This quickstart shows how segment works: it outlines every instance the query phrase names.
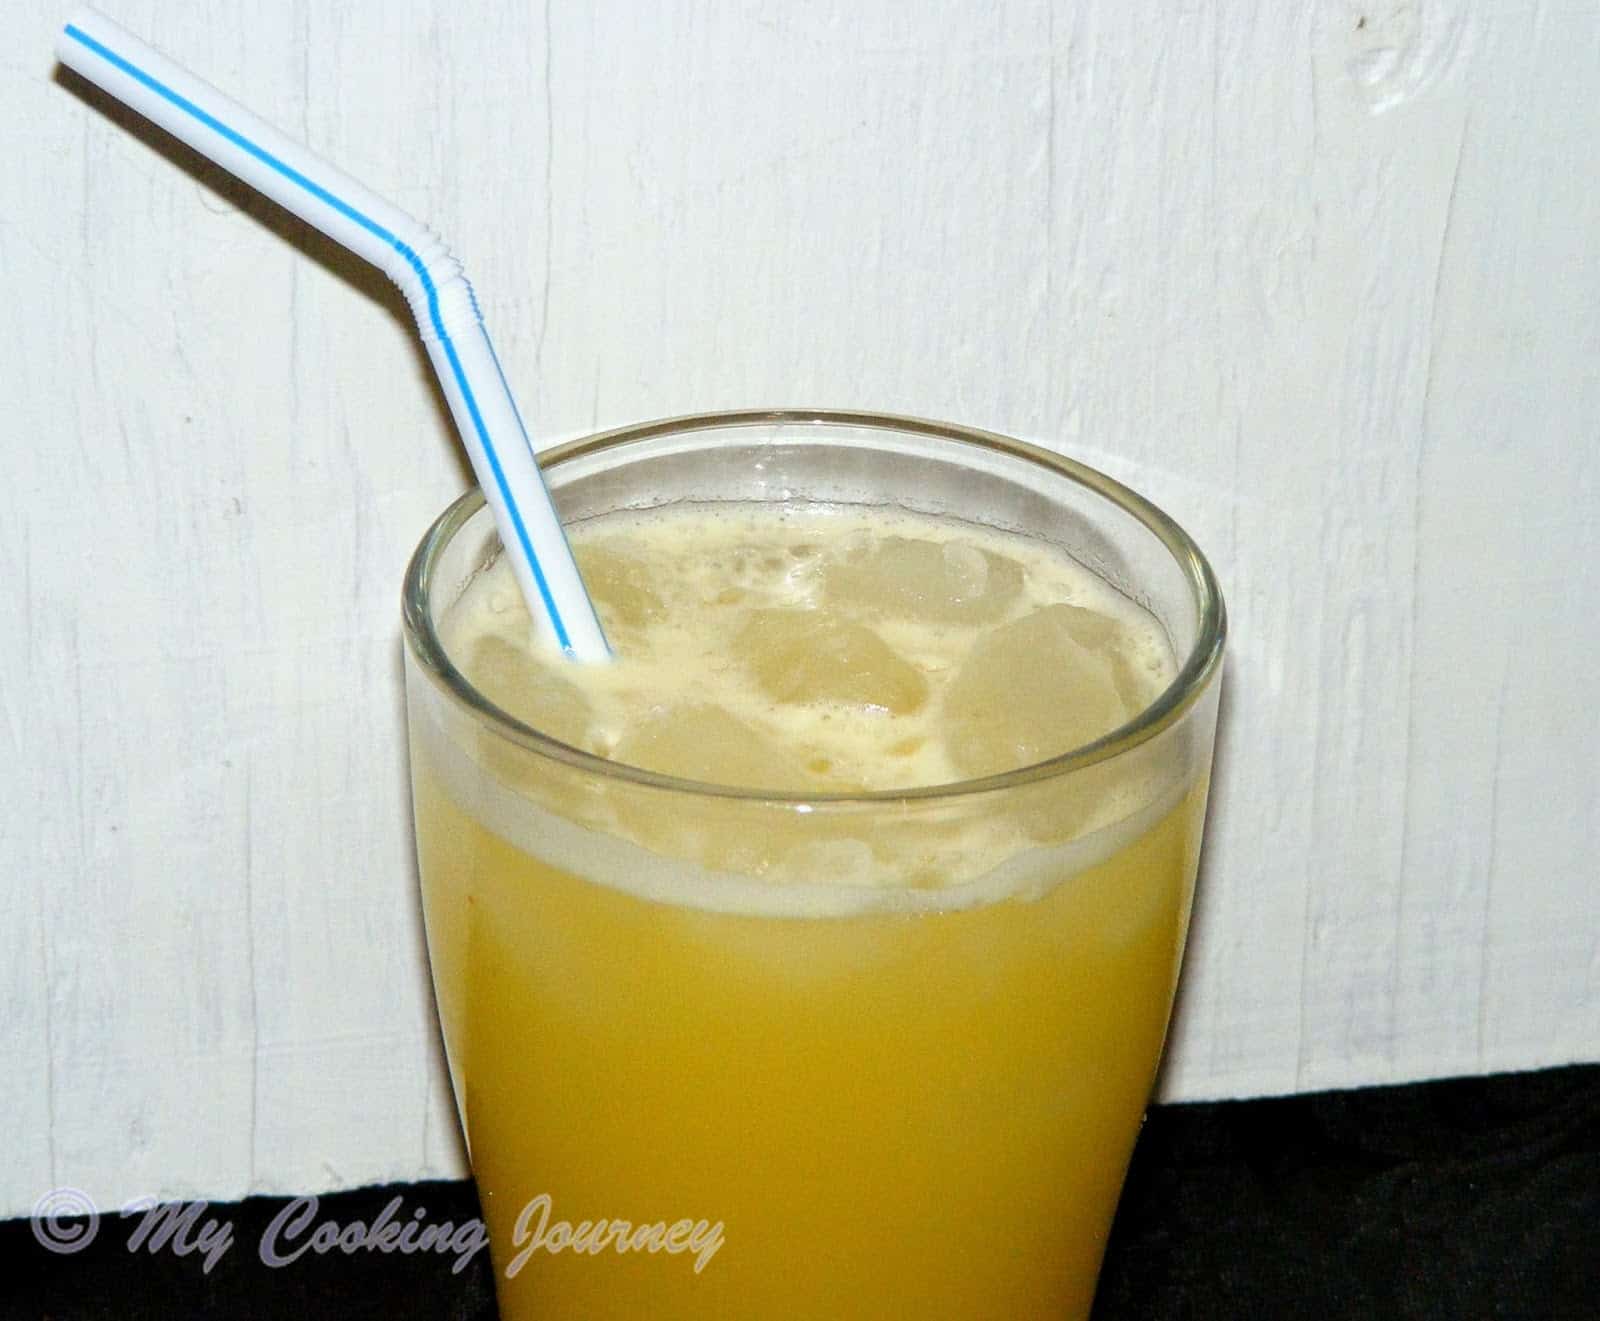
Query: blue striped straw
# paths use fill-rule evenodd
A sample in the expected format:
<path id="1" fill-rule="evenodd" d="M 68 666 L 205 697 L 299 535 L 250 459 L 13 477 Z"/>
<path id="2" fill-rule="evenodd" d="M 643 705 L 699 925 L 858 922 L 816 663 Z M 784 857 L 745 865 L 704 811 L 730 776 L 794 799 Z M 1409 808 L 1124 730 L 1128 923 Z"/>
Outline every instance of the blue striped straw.
<path id="1" fill-rule="evenodd" d="M 383 270 L 405 294 L 532 615 L 548 638 L 574 659 L 599 662 L 611 654 L 538 466 L 531 441 L 487 333 L 475 296 L 458 262 L 432 231 L 95 11 L 82 10 L 61 30 L 56 49 L 61 62 L 345 247 Z"/>

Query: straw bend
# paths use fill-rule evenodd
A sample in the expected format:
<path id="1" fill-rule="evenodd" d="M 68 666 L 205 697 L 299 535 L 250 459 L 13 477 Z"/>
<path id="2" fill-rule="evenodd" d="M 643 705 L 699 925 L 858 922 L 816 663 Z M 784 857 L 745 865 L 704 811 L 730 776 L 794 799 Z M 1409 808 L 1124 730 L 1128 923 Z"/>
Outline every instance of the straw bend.
<path id="1" fill-rule="evenodd" d="M 92 9 L 83 9 L 63 27 L 56 46 L 60 61 L 384 272 L 398 285 L 410 306 L 533 617 L 556 644 L 579 660 L 605 660 L 610 652 L 535 459 L 532 445 L 484 326 L 476 298 L 459 262 L 434 232 Z"/>

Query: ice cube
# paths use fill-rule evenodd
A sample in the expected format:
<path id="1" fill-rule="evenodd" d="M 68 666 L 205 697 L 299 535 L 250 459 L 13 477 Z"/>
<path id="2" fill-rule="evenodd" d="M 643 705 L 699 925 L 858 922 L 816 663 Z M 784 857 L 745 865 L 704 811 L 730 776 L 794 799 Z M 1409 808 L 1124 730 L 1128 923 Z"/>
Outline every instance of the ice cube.
<path id="1" fill-rule="evenodd" d="M 1093 652 L 1102 651 L 1120 638 L 1123 630 L 1115 619 L 1098 611 L 1067 604 L 1052 607 L 1052 616 L 1063 631 L 1081 646 Z"/>
<path id="2" fill-rule="evenodd" d="M 794 704 L 816 702 L 837 703 L 905 715 L 923 707 L 929 690 L 923 675 L 866 626 L 807 610 L 768 609 L 753 612 L 734 640 L 733 650 L 767 695 L 779 702 Z"/>
<path id="3" fill-rule="evenodd" d="M 1081 646 L 1106 658 L 1113 682 L 1129 716 L 1143 709 L 1155 696 L 1155 675 L 1138 657 L 1136 640 L 1125 625 L 1113 617 L 1094 610 L 1068 605 L 1055 606 L 1062 626 Z"/>
<path id="4" fill-rule="evenodd" d="M 951 600 L 969 606 L 987 594 L 991 572 L 990 557 L 977 547 L 962 541 L 949 541 L 941 547 L 942 584 L 949 591 Z M 1000 557 L 994 557 L 998 564 Z"/>
<path id="5" fill-rule="evenodd" d="M 621 542 L 593 541 L 575 548 L 575 555 L 585 584 L 606 628 L 642 629 L 665 614 L 663 602 L 650 585 L 650 572 L 643 560 L 624 549 Z"/>
<path id="6" fill-rule="evenodd" d="M 613 754 L 617 761 L 682 778 L 746 788 L 786 791 L 806 788 L 811 781 L 802 765 L 765 734 L 724 709 L 709 704 L 690 704 L 659 709 L 628 732 L 619 742 Z"/>
<path id="7" fill-rule="evenodd" d="M 1131 714 L 1117 688 L 1109 655 L 1094 652 L 1078 641 L 1089 629 L 1077 607 L 1058 605 L 1043 608 L 983 636 L 968 653 L 946 695 L 944 736 L 953 763 L 968 776 L 992 774 L 1032 764 L 1080 747 L 1111 731 Z"/>
<path id="8" fill-rule="evenodd" d="M 498 708 L 534 729 L 573 746 L 582 746 L 593 714 L 586 698 L 569 680 L 503 638 L 490 635 L 475 642 L 464 671 L 474 686 Z"/>
<path id="9" fill-rule="evenodd" d="M 1021 590 L 1023 571 L 1019 562 L 958 539 L 942 543 L 921 539 L 892 536 L 849 544 L 844 554 L 827 565 L 823 579 L 830 601 L 936 622 L 979 623 L 1000 619 Z"/>

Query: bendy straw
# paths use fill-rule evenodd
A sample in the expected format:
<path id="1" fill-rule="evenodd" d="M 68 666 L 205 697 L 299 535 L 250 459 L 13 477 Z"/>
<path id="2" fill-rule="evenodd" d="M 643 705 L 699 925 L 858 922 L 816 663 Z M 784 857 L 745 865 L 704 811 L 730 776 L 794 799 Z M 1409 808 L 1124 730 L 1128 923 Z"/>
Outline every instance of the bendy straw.
<path id="1" fill-rule="evenodd" d="M 458 262 L 431 230 L 93 10 L 85 9 L 64 26 L 56 46 L 60 61 L 351 251 L 381 268 L 405 294 L 534 619 L 564 651 L 579 661 L 605 660 L 610 652 L 534 456 L 533 447 L 487 333 L 473 291 Z"/>

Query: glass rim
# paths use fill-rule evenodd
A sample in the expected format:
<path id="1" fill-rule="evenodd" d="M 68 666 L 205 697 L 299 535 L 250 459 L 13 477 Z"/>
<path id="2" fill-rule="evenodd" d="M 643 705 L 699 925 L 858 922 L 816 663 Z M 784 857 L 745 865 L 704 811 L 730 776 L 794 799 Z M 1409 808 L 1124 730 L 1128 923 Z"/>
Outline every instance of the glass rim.
<path id="1" fill-rule="evenodd" d="M 1130 514 L 1163 544 L 1185 575 L 1198 611 L 1196 637 L 1171 684 L 1137 715 L 1092 742 L 1023 767 L 983 776 L 912 788 L 822 793 L 800 793 L 725 785 L 669 775 L 613 761 L 565 743 L 518 720 L 482 695 L 452 662 L 440 639 L 431 608 L 431 579 L 444 548 L 486 502 L 476 486 L 455 499 L 429 526 L 408 563 L 401 597 L 406 645 L 433 681 L 458 707 L 511 743 L 538 757 L 607 779 L 690 795 L 770 803 L 806 810 L 908 801 L 961 799 L 1071 774 L 1128 754 L 1179 722 L 1206 690 L 1221 662 L 1227 629 L 1225 604 L 1212 568 L 1198 546 L 1176 521 L 1146 498 L 1090 466 L 1025 441 L 958 424 L 878 412 L 785 408 L 689 414 L 626 425 L 559 444 L 539 454 L 540 467 L 547 473 L 565 462 L 661 436 L 686 432 L 776 425 L 857 427 L 965 444 L 1018 458 L 1073 481 Z"/>

